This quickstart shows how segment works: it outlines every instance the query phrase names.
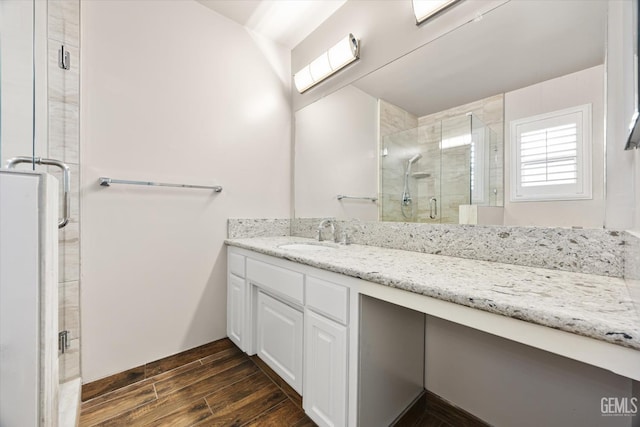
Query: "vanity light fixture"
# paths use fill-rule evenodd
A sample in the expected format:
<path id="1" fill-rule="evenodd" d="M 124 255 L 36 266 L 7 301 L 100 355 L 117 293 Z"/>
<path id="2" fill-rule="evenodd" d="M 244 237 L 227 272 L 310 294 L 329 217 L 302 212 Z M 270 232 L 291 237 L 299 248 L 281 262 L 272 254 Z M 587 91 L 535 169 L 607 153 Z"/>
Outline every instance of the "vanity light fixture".
<path id="1" fill-rule="evenodd" d="M 454 4 L 461 0 L 412 0 L 413 8 L 416 19 L 416 25 L 418 25 L 424 21 L 450 7 Z"/>
<path id="2" fill-rule="evenodd" d="M 349 34 L 334 46 L 296 73 L 294 75 L 294 82 L 298 91 L 302 93 L 312 87 L 359 58 L 359 40 L 354 37 L 353 34 Z"/>

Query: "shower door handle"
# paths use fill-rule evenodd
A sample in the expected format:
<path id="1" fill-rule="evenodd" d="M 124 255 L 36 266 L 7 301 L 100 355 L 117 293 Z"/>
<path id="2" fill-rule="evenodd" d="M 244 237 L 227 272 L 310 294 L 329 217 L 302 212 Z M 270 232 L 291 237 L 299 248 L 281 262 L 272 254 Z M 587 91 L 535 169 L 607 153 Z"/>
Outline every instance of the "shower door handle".
<path id="1" fill-rule="evenodd" d="M 429 217 L 432 219 L 436 219 L 438 214 L 437 209 L 437 200 L 435 197 L 431 197 L 429 201 L 430 212 Z"/>
<path id="2" fill-rule="evenodd" d="M 38 157 L 15 157 L 8 160 L 5 166 L 9 169 L 13 169 L 17 164 L 24 163 L 55 166 L 63 170 L 63 177 L 62 181 L 64 202 L 63 203 L 63 216 L 58 223 L 58 229 L 62 228 L 68 224 L 70 212 L 70 171 L 68 165 L 60 161 L 53 159 L 46 159 Z"/>

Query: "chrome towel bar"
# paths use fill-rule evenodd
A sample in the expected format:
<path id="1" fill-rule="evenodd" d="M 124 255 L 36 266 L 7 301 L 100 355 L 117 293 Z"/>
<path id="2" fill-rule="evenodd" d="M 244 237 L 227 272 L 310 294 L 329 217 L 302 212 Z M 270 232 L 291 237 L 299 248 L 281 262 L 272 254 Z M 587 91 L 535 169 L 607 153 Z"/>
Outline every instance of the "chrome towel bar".
<path id="1" fill-rule="evenodd" d="M 99 177 L 99 184 L 102 186 L 108 187 L 114 184 L 140 185 L 145 186 L 153 186 L 172 187 L 187 188 L 208 189 L 212 190 L 217 193 L 219 193 L 223 190 L 221 186 L 204 186 L 200 185 L 180 184 L 164 183 L 158 182 L 144 181 L 126 180 L 114 179 L 106 177 Z"/>
<path id="2" fill-rule="evenodd" d="M 364 200 L 368 200 L 372 202 L 375 202 L 379 199 L 376 197 L 359 197 L 344 195 L 337 195 L 337 199 L 340 201 L 344 199 L 351 199 Z"/>
<path id="3" fill-rule="evenodd" d="M 32 157 L 20 156 L 12 158 L 7 161 L 6 166 L 9 169 L 13 169 L 18 164 L 24 163 L 55 166 L 61 169 L 63 173 L 62 178 L 63 193 L 64 201 L 62 206 L 63 212 L 63 217 L 58 221 L 58 229 L 65 227 L 69 221 L 70 217 L 70 203 L 71 199 L 70 194 L 70 169 L 66 164 L 58 160 L 52 159 L 48 159 L 37 157 Z"/>

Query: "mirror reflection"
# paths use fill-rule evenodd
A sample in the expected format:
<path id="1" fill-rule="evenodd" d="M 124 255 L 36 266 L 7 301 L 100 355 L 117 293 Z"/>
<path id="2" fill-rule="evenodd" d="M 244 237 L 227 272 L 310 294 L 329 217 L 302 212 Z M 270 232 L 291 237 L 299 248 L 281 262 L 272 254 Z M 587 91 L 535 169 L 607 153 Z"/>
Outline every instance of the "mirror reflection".
<path id="1" fill-rule="evenodd" d="M 295 214 L 300 217 L 318 216 L 441 223 L 534 225 L 602 227 L 604 211 L 604 69 L 607 2 L 579 1 L 564 2 L 511 1 L 402 57 L 322 99 L 295 112 Z M 577 124 L 567 125 L 576 131 L 553 131 L 564 125 L 565 110 L 589 105 L 588 132 Z M 531 126 L 543 126 L 534 133 L 545 137 L 529 143 L 525 133 L 510 130 L 510 124 L 524 122 Z M 518 198 L 519 189 L 529 186 L 543 189 L 525 200 Z M 340 194 L 364 199 L 337 199 Z M 568 188 L 579 188 L 575 195 Z M 379 199 L 373 203 L 366 197 Z"/>

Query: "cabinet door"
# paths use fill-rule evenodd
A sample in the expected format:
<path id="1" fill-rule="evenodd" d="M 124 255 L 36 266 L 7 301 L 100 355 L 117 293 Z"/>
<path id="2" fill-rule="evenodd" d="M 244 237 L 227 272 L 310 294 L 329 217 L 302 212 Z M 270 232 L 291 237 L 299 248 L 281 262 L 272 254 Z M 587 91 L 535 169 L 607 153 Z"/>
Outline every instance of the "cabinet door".
<path id="1" fill-rule="evenodd" d="M 302 394 L 302 367 L 303 339 L 303 313 L 273 298 L 262 292 L 258 292 L 257 329 L 257 354 L 265 362 L 297 392 Z"/>
<path id="2" fill-rule="evenodd" d="M 245 321 L 245 299 L 246 285 L 245 280 L 232 274 L 228 274 L 227 301 L 227 335 L 240 349 L 245 350 Z"/>
<path id="3" fill-rule="evenodd" d="M 320 426 L 346 426 L 347 402 L 347 328 L 307 309 L 305 313 L 305 377 L 303 407 L 308 415 Z"/>

